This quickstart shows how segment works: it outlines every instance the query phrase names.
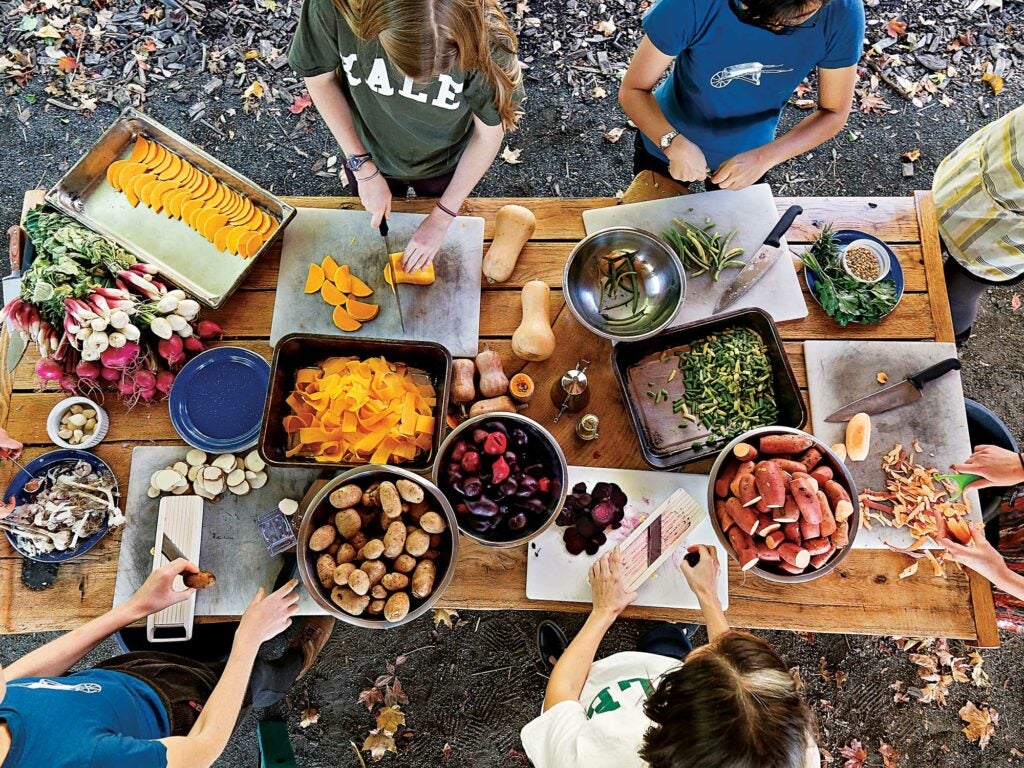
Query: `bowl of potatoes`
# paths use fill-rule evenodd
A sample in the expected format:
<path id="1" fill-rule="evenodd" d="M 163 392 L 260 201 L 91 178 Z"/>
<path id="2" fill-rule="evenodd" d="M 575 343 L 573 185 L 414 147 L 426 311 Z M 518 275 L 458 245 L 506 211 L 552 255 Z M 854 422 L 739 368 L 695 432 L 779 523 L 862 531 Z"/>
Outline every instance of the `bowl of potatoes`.
<path id="1" fill-rule="evenodd" d="M 330 614 L 347 623 L 370 629 L 387 629 L 412 621 L 430 610 L 450 583 L 458 551 L 458 529 L 453 511 L 447 499 L 434 484 L 416 474 L 398 467 L 370 465 L 349 470 L 333 478 L 316 494 L 302 513 L 297 544 L 300 577 L 315 601 Z"/>

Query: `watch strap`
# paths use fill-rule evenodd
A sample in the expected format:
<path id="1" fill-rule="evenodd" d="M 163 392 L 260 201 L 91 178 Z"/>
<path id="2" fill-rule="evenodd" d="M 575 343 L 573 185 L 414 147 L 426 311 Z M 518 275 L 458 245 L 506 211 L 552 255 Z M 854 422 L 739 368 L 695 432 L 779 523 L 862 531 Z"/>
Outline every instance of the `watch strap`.
<path id="1" fill-rule="evenodd" d="M 372 155 L 369 153 L 363 153 L 361 154 L 347 155 L 345 158 L 345 165 L 348 170 L 354 172 L 360 169 L 364 164 L 372 159 Z"/>

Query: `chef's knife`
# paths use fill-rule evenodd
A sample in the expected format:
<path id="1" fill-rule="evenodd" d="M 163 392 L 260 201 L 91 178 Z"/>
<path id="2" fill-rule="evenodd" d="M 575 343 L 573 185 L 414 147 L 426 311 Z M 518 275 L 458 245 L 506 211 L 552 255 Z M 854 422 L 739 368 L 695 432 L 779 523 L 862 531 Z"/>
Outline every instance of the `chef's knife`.
<path id="1" fill-rule="evenodd" d="M 780 247 L 781 239 L 789 229 L 797 216 L 803 212 L 800 206 L 794 205 L 789 207 L 765 239 L 761 247 L 754 254 L 733 280 L 715 306 L 714 313 L 720 313 L 743 296 L 762 278 L 786 251 Z"/>
<path id="2" fill-rule="evenodd" d="M 391 278 L 391 285 L 392 291 L 396 299 L 402 332 L 405 333 L 404 316 L 403 316 L 397 277 L 391 261 L 391 251 L 388 239 L 389 227 L 385 217 L 381 222 L 379 229 L 381 235 L 383 239 L 385 254 L 385 270 L 390 272 Z"/>
<path id="3" fill-rule="evenodd" d="M 21 287 L 22 246 L 28 247 L 30 242 L 22 228 L 17 224 L 11 226 L 8 231 L 9 243 L 9 260 L 12 272 L 2 280 L 2 290 L 4 306 L 8 305 L 12 300 L 20 295 Z M 26 348 L 26 340 L 21 333 L 8 322 L 8 331 L 9 337 L 6 358 L 6 368 L 8 372 L 13 371 L 21 359 Z"/>
<path id="4" fill-rule="evenodd" d="M 949 372 L 961 369 L 961 362 L 956 358 L 948 358 L 897 383 L 888 386 L 876 392 L 858 399 L 839 409 L 826 418 L 826 422 L 839 423 L 849 421 L 856 413 L 878 414 L 921 400 L 923 396 L 922 392 L 923 386 Z"/>

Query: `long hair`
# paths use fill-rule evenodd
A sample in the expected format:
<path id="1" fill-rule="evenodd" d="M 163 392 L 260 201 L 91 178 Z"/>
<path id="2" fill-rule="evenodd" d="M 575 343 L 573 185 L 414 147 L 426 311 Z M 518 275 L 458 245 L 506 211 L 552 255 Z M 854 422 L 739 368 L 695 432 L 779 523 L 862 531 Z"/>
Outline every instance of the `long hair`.
<path id="1" fill-rule="evenodd" d="M 692 651 L 680 668 L 666 675 L 646 703 L 644 712 L 656 724 L 646 732 L 640 756 L 654 768 L 802 768 L 812 722 L 809 709 L 798 693 L 795 681 L 784 663 L 767 642 L 746 632 L 729 631 L 712 643 Z"/>
<path id="2" fill-rule="evenodd" d="M 333 0 L 334 5 L 356 35 L 363 40 L 378 39 L 392 64 L 415 82 L 425 82 L 458 66 L 464 71 L 478 71 L 494 88 L 494 104 L 506 129 L 513 128 L 518 117 L 513 95 L 523 80 L 517 56 L 518 42 L 497 0 Z"/>

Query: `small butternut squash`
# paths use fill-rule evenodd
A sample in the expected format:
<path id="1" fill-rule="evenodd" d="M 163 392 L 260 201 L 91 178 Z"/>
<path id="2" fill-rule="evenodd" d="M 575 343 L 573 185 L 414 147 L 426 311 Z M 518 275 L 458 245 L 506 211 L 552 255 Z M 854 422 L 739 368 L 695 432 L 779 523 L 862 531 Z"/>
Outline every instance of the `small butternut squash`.
<path id="1" fill-rule="evenodd" d="M 453 380 L 451 390 L 451 398 L 453 403 L 460 404 L 474 401 L 476 394 L 474 383 L 475 369 L 474 361 L 470 359 L 454 359 L 453 364 Z"/>
<path id="2" fill-rule="evenodd" d="M 480 393 L 486 398 L 491 398 L 506 394 L 508 390 L 509 380 L 504 373 L 500 355 L 486 346 L 475 358 L 476 367 L 479 372 L 479 385 Z"/>
<path id="3" fill-rule="evenodd" d="M 512 349 L 515 355 L 521 359 L 529 361 L 542 361 L 547 359 L 553 354 L 556 344 L 555 337 L 550 325 L 549 300 L 550 289 L 543 281 L 535 280 L 527 283 L 523 286 L 521 297 L 523 316 L 522 322 L 512 336 Z"/>
<path id="4" fill-rule="evenodd" d="M 509 386 L 509 394 L 516 402 L 523 403 L 529 402 L 533 397 L 535 390 L 535 386 L 531 377 L 524 373 L 517 373 L 511 378 Z"/>
<path id="5" fill-rule="evenodd" d="M 414 273 L 405 272 L 402 268 L 403 253 L 399 252 L 390 254 L 390 263 L 399 284 L 406 284 L 424 286 L 430 285 L 434 283 L 436 278 L 434 266 L 432 262 L 427 268 Z M 388 285 L 392 285 L 392 280 L 391 269 L 385 268 L 384 274 L 385 280 Z"/>
<path id="6" fill-rule="evenodd" d="M 494 234 L 492 242 L 482 262 L 482 272 L 490 283 L 501 283 L 507 281 L 513 272 L 522 249 L 527 241 L 533 236 L 536 228 L 536 218 L 532 211 L 520 205 L 504 205 L 496 214 Z"/>
<path id="7" fill-rule="evenodd" d="M 506 395 L 478 401 L 471 406 L 469 413 L 470 417 L 484 414 L 504 412 L 516 413 L 516 406 L 514 401 Z"/>

